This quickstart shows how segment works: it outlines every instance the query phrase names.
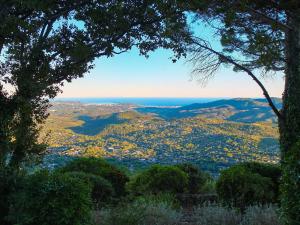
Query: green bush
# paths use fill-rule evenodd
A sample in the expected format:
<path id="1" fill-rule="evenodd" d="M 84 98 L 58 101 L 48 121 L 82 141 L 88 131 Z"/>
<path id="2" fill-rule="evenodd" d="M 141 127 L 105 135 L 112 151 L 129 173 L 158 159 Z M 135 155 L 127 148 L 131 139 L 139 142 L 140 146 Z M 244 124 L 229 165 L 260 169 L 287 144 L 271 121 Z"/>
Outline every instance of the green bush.
<path id="1" fill-rule="evenodd" d="M 210 194 L 212 195 L 216 194 L 216 180 L 212 179 L 208 179 L 205 183 L 203 187 L 201 188 L 201 192 L 206 194 Z"/>
<path id="2" fill-rule="evenodd" d="M 187 192 L 190 194 L 197 194 L 202 192 L 206 192 L 209 191 L 204 188 L 206 188 L 206 184 L 212 180 L 212 179 L 209 174 L 202 171 L 197 167 L 193 165 L 189 164 L 180 164 L 175 166 L 179 167 L 178 168 L 185 172 L 188 176 L 188 183 Z"/>
<path id="3" fill-rule="evenodd" d="M 251 162 L 247 162 L 240 164 L 240 165 L 246 168 L 253 173 L 256 173 L 264 177 L 270 178 L 272 181 L 272 189 L 275 195 L 274 196 L 274 200 L 273 198 L 272 202 L 278 202 L 279 198 L 279 189 L 281 174 L 281 170 L 279 165 L 269 164 L 265 163 Z"/>
<path id="4" fill-rule="evenodd" d="M 94 218 L 94 224 L 97 225 L 173 225 L 178 224 L 182 215 L 180 211 L 175 209 L 166 201 L 160 201 L 151 197 L 144 197 L 136 200 L 128 204 L 117 206 L 119 207 L 108 209 L 103 209 L 95 213 Z"/>
<path id="5" fill-rule="evenodd" d="M 158 204 L 162 203 L 169 206 L 174 209 L 180 209 L 181 207 L 180 203 L 175 195 L 171 193 L 159 193 L 161 194 L 151 195 L 152 194 L 148 195 L 139 196 L 134 199 L 136 200 L 134 201 L 141 202 L 152 204 Z"/>
<path id="6" fill-rule="evenodd" d="M 279 182 L 279 180 L 281 176 L 281 170 L 279 165 L 270 164 L 266 163 L 250 162 L 240 163 L 239 165 L 249 169 L 251 172 L 260 174 L 262 176 L 271 178 L 274 182 Z"/>
<path id="7" fill-rule="evenodd" d="M 21 172 L 17 172 L 7 168 L 1 168 L 0 171 L 0 224 L 3 225 L 7 225 L 12 224 L 6 220 L 9 212 L 10 203 L 9 202 L 9 198 L 11 194 L 17 192 L 18 189 L 24 178 L 25 174 Z"/>
<path id="8" fill-rule="evenodd" d="M 105 161 L 105 160 L 97 158 L 79 158 L 72 161 L 60 170 L 66 172 L 72 172 L 76 171 L 79 172 L 83 172 L 94 175 L 103 177 L 111 183 L 114 189 L 114 191 L 117 197 L 119 197 L 125 194 L 125 185 L 129 180 L 128 176 L 123 172 L 119 169 Z"/>
<path id="9" fill-rule="evenodd" d="M 271 178 L 267 177 L 264 177 L 257 173 L 254 173 L 246 167 L 242 165 L 237 165 L 222 171 L 220 176 L 216 184 L 216 190 L 221 201 L 227 205 L 238 207 L 242 209 L 246 206 L 251 205 L 258 203 L 263 204 L 273 202 L 276 194 L 274 189 L 274 185 Z"/>
<path id="10" fill-rule="evenodd" d="M 92 205 L 90 195 L 91 197 L 91 186 L 79 179 L 75 179 L 75 178 L 65 174 L 61 174 L 57 173 L 53 174 L 46 171 L 41 171 L 26 178 L 23 184 L 23 188 L 13 195 L 10 200 L 12 202 L 8 219 L 14 224 L 21 225 L 90 225 L 91 219 L 91 209 Z"/>
<path id="11" fill-rule="evenodd" d="M 154 165 L 142 172 L 132 179 L 132 180 L 129 184 L 129 188 L 133 194 L 138 195 L 148 194 L 171 193 L 177 194 L 178 193 L 183 193 L 187 189 L 188 183 L 188 175 L 176 166 L 166 166 Z"/>
<path id="12" fill-rule="evenodd" d="M 103 205 L 103 203 L 106 203 L 110 201 L 114 194 L 114 190 L 111 183 L 104 178 L 99 176 L 82 172 L 67 172 L 66 174 L 72 177 L 80 179 L 92 185 L 92 198 L 95 203 L 99 206 Z"/>

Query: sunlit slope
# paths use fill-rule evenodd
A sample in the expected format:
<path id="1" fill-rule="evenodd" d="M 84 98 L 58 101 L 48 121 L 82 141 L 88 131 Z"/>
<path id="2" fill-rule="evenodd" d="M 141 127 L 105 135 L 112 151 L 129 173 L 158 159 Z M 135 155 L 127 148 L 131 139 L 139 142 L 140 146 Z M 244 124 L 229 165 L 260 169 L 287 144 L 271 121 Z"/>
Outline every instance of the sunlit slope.
<path id="1" fill-rule="evenodd" d="M 157 108 L 153 107 L 143 108 L 138 108 L 137 111 L 144 113 L 152 113 L 157 115 L 165 119 L 171 119 L 191 117 L 201 115 L 207 118 L 219 118 L 237 122 L 251 123 L 258 122 L 265 122 L 267 121 L 276 122 L 276 118 L 273 112 L 265 99 L 230 99 L 228 100 L 222 100 L 206 103 L 197 103 L 182 107 L 176 108 Z M 277 98 L 273 98 L 275 105 L 279 108 L 281 108 L 281 100 Z"/>
<path id="2" fill-rule="evenodd" d="M 141 164 L 190 162 L 198 164 L 207 169 L 225 167 L 237 162 L 253 160 L 257 161 L 277 163 L 279 159 L 278 140 L 278 133 L 277 126 L 270 118 L 263 122 L 259 121 L 252 123 L 239 122 L 230 120 L 239 113 L 232 114 L 232 111 L 225 116 L 226 111 L 221 115 L 214 112 L 214 106 L 210 108 L 201 106 L 203 110 L 208 110 L 207 114 L 193 112 L 193 116 L 165 119 L 158 114 L 136 112 L 134 107 L 122 106 L 105 106 L 105 110 L 101 107 L 78 105 L 74 108 L 69 105 L 65 108 L 61 105 L 52 112 L 44 127 L 43 134 L 50 133 L 48 137 L 49 151 L 57 155 L 72 156 L 89 156 L 114 158 L 131 165 Z M 233 106 L 240 114 L 244 107 L 249 109 L 260 104 L 265 107 L 265 103 L 255 100 L 252 106 L 247 103 Z M 188 111 L 199 110 L 199 105 L 195 104 L 179 109 Z M 227 105 L 231 102 L 224 100 Z M 235 103 L 243 100 L 234 100 Z"/>

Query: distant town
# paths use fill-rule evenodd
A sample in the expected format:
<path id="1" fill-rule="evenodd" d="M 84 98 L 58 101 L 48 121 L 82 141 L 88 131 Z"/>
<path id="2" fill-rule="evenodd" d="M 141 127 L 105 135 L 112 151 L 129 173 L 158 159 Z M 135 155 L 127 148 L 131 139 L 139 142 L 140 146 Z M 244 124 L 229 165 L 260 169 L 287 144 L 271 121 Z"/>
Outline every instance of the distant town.
<path id="1" fill-rule="evenodd" d="M 46 140 L 49 146 L 44 165 L 48 167 L 55 167 L 74 157 L 83 157 L 87 156 L 102 157 L 117 161 L 132 170 L 142 168 L 152 164 L 174 164 L 184 162 L 190 162 L 216 175 L 220 170 L 238 162 L 253 161 L 275 163 L 279 162 L 278 133 L 277 127 L 267 105 L 260 101 L 248 99 L 237 99 L 218 101 L 207 104 L 202 104 L 179 108 L 165 107 L 153 108 L 136 106 L 131 104 L 84 104 L 77 102 L 55 102 L 50 110 L 50 116 L 46 123 L 40 139 Z M 244 116 L 249 114 L 253 117 Z"/>

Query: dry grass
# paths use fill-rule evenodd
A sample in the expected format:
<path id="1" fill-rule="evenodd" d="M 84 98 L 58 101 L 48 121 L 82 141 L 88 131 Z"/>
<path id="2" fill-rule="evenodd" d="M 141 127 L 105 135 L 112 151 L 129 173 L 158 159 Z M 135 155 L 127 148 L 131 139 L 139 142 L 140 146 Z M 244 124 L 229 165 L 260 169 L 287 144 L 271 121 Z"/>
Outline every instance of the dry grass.
<path id="1" fill-rule="evenodd" d="M 111 209 L 103 209 L 94 213 L 93 219 L 95 225 L 175 225 L 179 224 L 180 219 L 182 215 L 180 211 L 174 209 L 165 203 L 138 202 L 134 202 L 124 206 Z"/>
<path id="2" fill-rule="evenodd" d="M 208 206 L 203 206 L 195 208 L 194 213 L 194 221 L 195 221 L 197 225 L 240 225 L 241 220 L 241 216 L 238 212 L 233 209 L 228 209 L 221 206 L 215 205 L 206 205 Z"/>
<path id="3" fill-rule="evenodd" d="M 183 217 L 181 211 L 174 209 L 164 202 L 160 203 L 154 202 L 135 202 L 124 206 L 111 209 L 104 209 L 94 213 L 94 224 L 97 225 L 178 225 Z M 217 205 L 206 205 L 197 207 L 196 207 L 191 215 L 189 215 L 193 225 L 280 225 L 279 219 L 276 212 L 278 208 L 275 206 L 252 206 L 246 209 L 245 213 L 243 214 L 234 209 L 230 209 Z"/>
<path id="4" fill-rule="evenodd" d="M 280 225 L 279 219 L 277 213 L 276 214 L 277 208 L 278 207 L 272 206 L 252 206 L 247 209 L 243 217 L 243 221 L 242 221 L 241 225 Z"/>

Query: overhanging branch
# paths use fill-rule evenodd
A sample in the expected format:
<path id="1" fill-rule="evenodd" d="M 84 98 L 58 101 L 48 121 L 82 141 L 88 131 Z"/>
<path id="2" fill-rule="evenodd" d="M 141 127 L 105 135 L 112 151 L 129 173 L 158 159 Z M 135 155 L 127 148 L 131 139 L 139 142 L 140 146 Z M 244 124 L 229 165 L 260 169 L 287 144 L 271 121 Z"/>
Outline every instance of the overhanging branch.
<path id="1" fill-rule="evenodd" d="M 267 15 L 252 8 L 246 6 L 246 8 L 248 11 L 252 16 L 257 18 L 263 22 L 269 25 L 275 25 L 280 29 L 285 32 L 286 32 L 293 29 L 292 28 L 286 24 L 282 23 L 282 22 L 275 19 Z"/>
<path id="2" fill-rule="evenodd" d="M 262 83 L 253 73 L 253 72 L 246 67 L 236 62 L 236 61 L 229 57 L 215 50 L 211 47 L 204 41 L 202 40 L 198 41 L 194 40 L 194 44 L 200 48 L 208 51 L 214 54 L 219 57 L 220 60 L 223 61 L 227 62 L 235 66 L 241 70 L 247 73 L 257 84 L 263 92 L 263 94 L 268 102 L 268 103 L 277 117 L 279 118 L 277 119 L 283 119 L 283 117 L 279 110 L 278 110 L 268 92 Z"/>

